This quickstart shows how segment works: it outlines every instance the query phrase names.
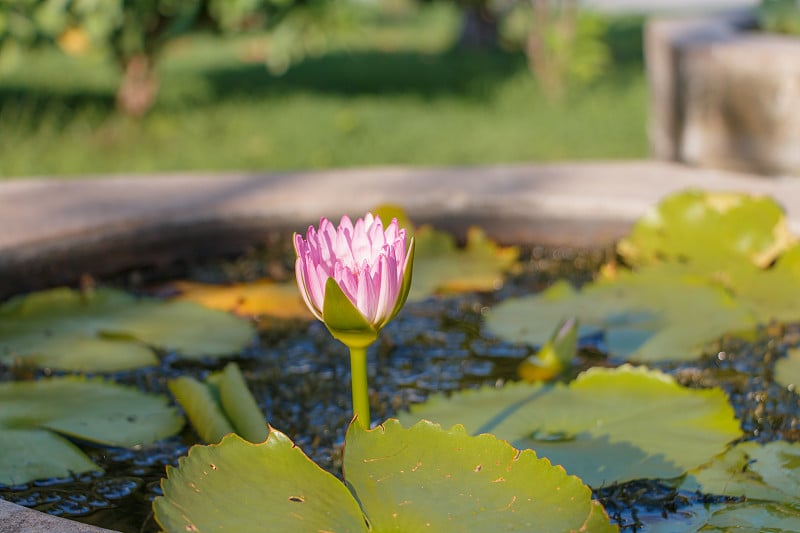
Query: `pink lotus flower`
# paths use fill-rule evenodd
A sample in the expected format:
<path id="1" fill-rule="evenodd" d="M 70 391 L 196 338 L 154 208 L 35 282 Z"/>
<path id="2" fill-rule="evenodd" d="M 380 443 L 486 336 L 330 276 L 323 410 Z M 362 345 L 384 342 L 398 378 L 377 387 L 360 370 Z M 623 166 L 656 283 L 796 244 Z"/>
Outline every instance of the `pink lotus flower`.
<path id="1" fill-rule="evenodd" d="M 362 219 L 358 219 L 354 225 L 347 216 L 343 216 L 337 228 L 326 218 L 321 218 L 318 230 L 310 226 L 305 237 L 295 233 L 294 242 L 297 255 L 296 275 L 301 294 L 312 313 L 326 324 L 333 334 L 348 345 L 347 340 L 340 338 L 336 331 L 368 330 L 374 340 L 379 330 L 395 316 L 405 302 L 410 286 L 413 255 L 413 238 L 407 243 L 406 230 L 399 227 L 396 218 L 385 229 L 380 218 L 369 213 Z M 346 307 L 354 307 L 364 320 L 362 324 L 354 322 L 351 309 Z M 340 300 L 338 292 L 342 292 L 351 306 Z"/>

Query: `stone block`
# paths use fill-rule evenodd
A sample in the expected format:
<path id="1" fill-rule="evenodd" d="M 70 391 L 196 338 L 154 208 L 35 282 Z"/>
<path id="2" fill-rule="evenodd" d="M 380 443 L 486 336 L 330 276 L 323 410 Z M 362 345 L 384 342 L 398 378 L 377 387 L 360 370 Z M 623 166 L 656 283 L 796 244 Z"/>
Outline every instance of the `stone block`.
<path id="1" fill-rule="evenodd" d="M 651 21 L 646 28 L 646 55 L 650 93 L 650 115 L 649 134 L 654 157 L 700 166 L 766 174 L 800 174 L 800 39 L 754 32 L 752 16 L 739 15 Z"/>

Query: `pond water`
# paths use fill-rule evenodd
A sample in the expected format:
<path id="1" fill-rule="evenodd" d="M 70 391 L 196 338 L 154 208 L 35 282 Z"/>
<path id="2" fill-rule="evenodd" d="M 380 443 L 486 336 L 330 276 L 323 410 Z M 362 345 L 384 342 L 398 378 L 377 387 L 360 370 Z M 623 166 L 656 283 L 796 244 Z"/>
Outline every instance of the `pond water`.
<path id="1" fill-rule="evenodd" d="M 565 277 L 577 285 L 588 281 L 607 257 L 610 250 L 579 250 L 563 248 L 527 247 L 522 252 L 523 271 L 508 278 L 502 288 L 494 292 L 430 298 L 422 302 L 409 303 L 395 320 L 387 326 L 369 353 L 369 373 L 374 421 L 383 420 L 438 391 L 449 391 L 514 380 L 519 362 L 533 352 L 530 347 L 503 342 L 487 335 L 482 325 L 483 310 L 505 298 L 538 291 Z M 322 323 L 266 319 L 261 320 L 259 342 L 235 358 L 269 423 L 291 437 L 313 460 L 340 476 L 340 448 L 351 413 L 347 348 L 333 341 Z M 68 479 L 44 480 L 20 486 L 0 486 L 0 498 L 53 514 L 130 533 L 158 531 L 149 504 L 159 493 L 165 465 L 174 464 L 198 438 L 189 427 L 181 435 L 136 450 L 84 447 L 91 458 L 105 470 L 105 474 L 78 475 Z M 787 348 L 800 342 L 800 327 L 764 327 L 754 339 L 746 342 L 733 337 L 720 339 L 718 346 L 698 362 L 656 365 L 675 376 L 682 385 L 701 387 L 719 385 L 728 393 L 748 439 L 764 442 L 780 438 L 791 441 L 800 439 L 800 409 L 795 395 L 772 381 L 772 364 Z M 101 282 L 149 294 L 165 294 L 164 282 L 172 276 L 208 282 L 245 281 L 267 276 L 280 280 L 292 279 L 294 256 L 289 239 L 275 236 L 265 245 L 238 258 L 150 271 L 133 271 Z M 647 516 L 668 515 L 680 520 L 675 511 L 694 503 L 715 501 L 714 497 L 680 492 L 659 481 L 640 481 L 594 490 L 622 531 L 639 531 Z M 160 367 L 114 374 L 113 379 L 152 392 L 166 393 L 166 380 L 179 375 L 202 376 L 221 367 L 224 362 L 186 362 L 169 353 L 162 353 Z M 620 364 L 605 357 L 601 338 L 582 346 L 576 366 L 566 379 L 591 366 Z M 23 370 L 0 367 L 0 380 L 12 379 Z"/>

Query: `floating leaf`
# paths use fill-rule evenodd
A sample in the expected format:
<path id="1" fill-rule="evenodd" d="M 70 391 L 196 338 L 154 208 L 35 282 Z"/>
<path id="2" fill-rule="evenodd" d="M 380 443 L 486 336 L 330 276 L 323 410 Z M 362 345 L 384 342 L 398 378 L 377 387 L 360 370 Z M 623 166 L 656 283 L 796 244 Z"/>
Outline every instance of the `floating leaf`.
<path id="1" fill-rule="evenodd" d="M 789 443 L 785 441 L 775 441 L 763 445 L 756 442 L 749 441 L 738 444 L 706 465 L 692 471 L 683 482 L 683 488 L 690 490 L 698 490 L 707 493 L 794 504 L 800 504 L 800 443 Z"/>
<path id="2" fill-rule="evenodd" d="M 621 272 L 615 279 L 596 282 L 578 292 L 562 281 L 542 293 L 504 301 L 489 311 L 485 324 L 491 332 L 507 340 L 541 346 L 547 342 L 551 331 L 564 319 L 574 316 L 580 321 L 579 337 L 593 336 L 603 332 L 609 355 L 635 361 L 688 360 L 700 356 L 708 343 L 728 332 L 753 329 L 755 322 L 748 308 L 738 304 L 724 289 L 714 286 L 676 266 L 665 265 L 636 272 Z"/>
<path id="3" fill-rule="evenodd" d="M 254 533 L 263 532 L 316 532 L 323 531 L 368 532 L 360 507 L 343 483 L 314 463 L 282 433 L 272 429 L 266 441 L 259 444 L 252 444 L 233 434 L 227 436 L 217 445 L 191 447 L 188 456 L 180 459 L 178 468 L 167 467 L 167 478 L 161 482 L 164 496 L 156 498 L 153 505 L 157 523 L 168 533 L 192 531 L 237 531 Z"/>
<path id="4" fill-rule="evenodd" d="M 149 394 L 100 380 L 89 380 L 73 376 L 0 384 L 0 450 L 0 484 L 26 483 L 35 479 L 67 476 L 73 473 L 100 469 L 65 437 L 111 446 L 129 447 L 142 444 L 148 444 L 176 433 L 182 428 L 183 420 L 174 409 L 168 406 L 166 397 Z"/>
<path id="5" fill-rule="evenodd" d="M 164 495 L 154 501 L 155 518 L 166 532 L 220 530 L 263 532 L 280 531 L 316 532 L 321 531 L 469 531 L 520 530 L 535 532 L 558 531 L 588 531 L 600 533 L 616 531 L 599 503 L 591 501 L 591 491 L 579 481 L 528 450 L 521 453 L 490 435 L 470 437 L 458 425 L 448 431 L 425 421 L 405 430 L 397 421 L 391 420 L 371 431 L 352 424 L 346 438 L 344 465 L 346 486 L 314 464 L 283 434 L 273 429 L 263 444 L 250 444 L 235 435 L 226 436 L 219 445 L 193 447 L 176 469 L 169 466 L 167 478 L 162 484 Z"/>
<path id="6" fill-rule="evenodd" d="M 766 267 L 785 249 L 796 240 L 789 232 L 783 209 L 769 197 L 756 197 L 745 194 L 689 190 L 668 197 L 636 223 L 630 234 L 618 244 L 617 249 L 628 264 L 636 266 L 650 265 L 663 261 L 685 262 L 712 271 L 732 262 L 746 260 L 760 267 Z"/>
<path id="7" fill-rule="evenodd" d="M 748 307 L 761 322 L 775 320 L 787 322 L 800 320 L 800 298 L 796 298 L 800 290 L 800 246 L 794 246 L 781 255 L 774 266 L 766 270 L 741 267 L 737 268 L 733 267 L 728 269 L 727 287 L 741 304 Z"/>
<path id="8" fill-rule="evenodd" d="M 702 532 L 707 533 L 796 533 L 800 528 L 800 506 L 770 502 L 748 501 L 744 502 L 721 504 L 696 504 L 687 508 L 680 508 L 666 517 L 658 520 L 645 521 L 642 531 L 646 533 L 673 533 L 677 531 L 688 533 Z"/>
<path id="9" fill-rule="evenodd" d="M 473 434 L 490 432 L 520 448 L 530 448 L 595 487 L 642 478 L 673 478 L 707 461 L 722 450 L 727 443 L 741 435 L 738 423 L 723 391 L 719 389 L 696 390 L 682 387 L 665 373 L 627 366 L 616 369 L 595 368 L 583 373 L 570 385 L 514 384 L 498 389 L 485 387 L 479 390 L 456 393 L 449 398 L 439 395 L 432 396 L 427 402 L 412 407 L 412 413 L 400 416 L 402 422 L 409 423 L 424 418 L 443 424 L 461 423 Z"/>
<path id="10" fill-rule="evenodd" d="M 473 291 L 485 291 L 497 289 L 502 283 L 504 273 L 512 269 L 518 260 L 519 252 L 517 247 L 501 247 L 489 240 L 483 231 L 475 227 L 469 229 L 465 248 L 459 249 L 453 236 L 448 233 L 436 230 L 429 226 L 421 226 L 415 231 L 416 251 L 413 280 L 409 300 L 419 300 L 437 292 L 446 293 Z"/>
<path id="11" fill-rule="evenodd" d="M 279 318 L 287 318 L 309 319 L 313 318 L 307 308 L 301 297 L 295 282 L 279 283 L 267 280 L 260 280 L 252 282 L 227 285 L 215 285 L 185 281 L 178 281 L 171 285 L 181 293 L 176 299 L 197 302 L 209 308 L 232 312 L 239 315 L 248 316 L 268 315 Z"/>
<path id="12" fill-rule="evenodd" d="M 487 434 L 472 438 L 458 424 L 447 432 L 425 420 L 405 430 L 397 421 L 391 420 L 370 432 L 352 425 L 347 436 L 344 469 L 345 477 L 365 512 L 374 531 L 495 531 L 523 529 L 527 531 L 585 531 L 591 520 L 591 531 L 615 531 L 597 502 L 591 502 L 591 491 L 577 478 L 566 474 L 529 450 L 519 452 L 507 443 Z"/>
<path id="13" fill-rule="evenodd" d="M 800 349 L 789 349 L 786 357 L 776 361 L 774 371 L 774 378 L 777 383 L 786 386 L 793 386 L 796 390 L 800 390 Z"/>
<path id="14" fill-rule="evenodd" d="M 15 298 L 0 306 L 0 362 L 11 364 L 17 359 L 53 369 L 107 372 L 157 364 L 158 360 L 149 346 L 174 350 L 188 358 L 224 356 L 237 352 L 249 343 L 255 334 L 250 324 L 227 313 L 208 309 L 190 302 L 168 302 L 152 299 L 138 299 L 121 291 L 105 288 L 86 293 L 64 288 L 58 288 Z"/>
<path id="15" fill-rule="evenodd" d="M 170 380 L 168 384 L 170 391 L 184 410 L 191 423 L 204 442 L 211 443 L 219 442 L 225 435 L 235 432 L 250 442 L 262 442 L 268 437 L 268 428 L 264 416 L 250 392 L 238 366 L 234 363 L 229 363 L 222 371 L 211 374 L 205 384 L 186 375 Z"/>

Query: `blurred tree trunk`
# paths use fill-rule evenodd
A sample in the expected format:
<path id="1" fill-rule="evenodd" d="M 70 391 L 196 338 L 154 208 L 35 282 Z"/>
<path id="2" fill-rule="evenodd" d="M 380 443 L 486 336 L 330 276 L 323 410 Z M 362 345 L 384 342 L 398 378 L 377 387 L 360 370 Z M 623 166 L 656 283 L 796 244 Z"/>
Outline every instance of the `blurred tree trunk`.
<path id="1" fill-rule="evenodd" d="M 533 15 L 532 25 L 527 37 L 525 50 L 529 69 L 537 78 L 545 94 L 551 97 L 557 97 L 564 91 L 564 63 L 567 59 L 561 49 L 566 43 L 570 43 L 575 39 L 578 10 L 576 0 L 531 0 Z"/>
<path id="2" fill-rule="evenodd" d="M 461 32 L 458 41 L 458 46 L 462 48 L 470 48 L 489 49 L 498 47 L 499 40 L 498 21 L 488 6 L 488 2 L 484 1 L 467 2 L 462 5 L 462 21 Z"/>
<path id="3" fill-rule="evenodd" d="M 123 76 L 116 94 L 116 103 L 119 110 L 128 115 L 138 117 L 144 115 L 154 104 L 158 93 L 159 83 L 157 75 L 155 71 L 153 58 L 145 54 L 137 54 L 130 57 L 125 63 Z"/>

